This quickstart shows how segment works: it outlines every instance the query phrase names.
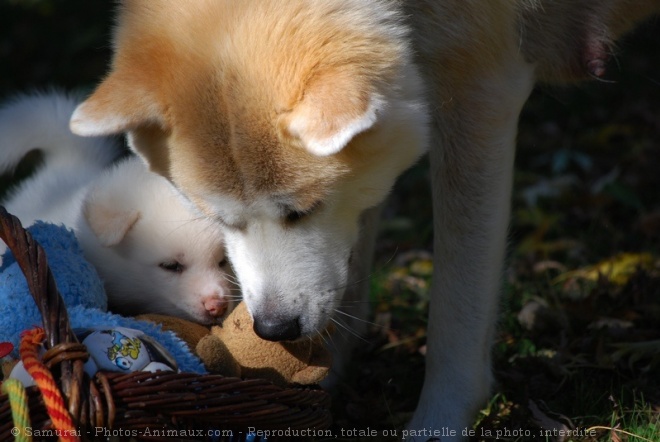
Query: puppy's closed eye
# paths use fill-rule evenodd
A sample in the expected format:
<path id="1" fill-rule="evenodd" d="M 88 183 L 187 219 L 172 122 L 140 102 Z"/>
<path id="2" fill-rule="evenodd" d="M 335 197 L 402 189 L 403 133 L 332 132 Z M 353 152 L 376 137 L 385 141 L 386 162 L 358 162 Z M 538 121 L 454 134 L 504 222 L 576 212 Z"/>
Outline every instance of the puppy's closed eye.
<path id="1" fill-rule="evenodd" d="M 169 272 L 181 274 L 184 270 L 184 266 L 180 263 L 177 261 L 167 261 L 159 264 L 159 267 L 164 270 Z"/>

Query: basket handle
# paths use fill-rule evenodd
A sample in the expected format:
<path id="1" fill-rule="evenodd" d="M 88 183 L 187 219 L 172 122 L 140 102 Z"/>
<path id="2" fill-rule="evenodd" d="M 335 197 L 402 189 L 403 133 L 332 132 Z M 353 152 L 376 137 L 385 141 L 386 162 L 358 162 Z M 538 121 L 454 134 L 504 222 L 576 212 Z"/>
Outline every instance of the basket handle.
<path id="1" fill-rule="evenodd" d="M 26 278 L 29 290 L 41 314 L 46 335 L 46 348 L 51 349 L 57 346 L 65 346 L 79 342 L 72 331 L 64 302 L 57 289 L 54 278 L 47 263 L 46 254 L 43 249 L 22 226 L 18 218 L 8 213 L 4 207 L 0 205 L 0 237 L 7 245 L 14 255 L 15 259 Z M 85 376 L 83 367 L 84 362 L 81 358 L 75 359 L 64 358 L 59 364 L 63 392 L 68 397 L 69 411 L 73 416 L 78 416 L 81 403 L 81 386 Z"/>
<path id="2" fill-rule="evenodd" d="M 18 218 L 8 213 L 4 207 L 0 206 L 0 237 L 7 245 L 12 252 L 27 281 L 28 287 L 41 314 L 47 336 L 47 348 L 51 348 L 60 342 L 78 342 L 71 330 L 65 305 L 58 291 L 52 274 L 48 266 L 45 253 L 43 249 L 22 226 Z"/>

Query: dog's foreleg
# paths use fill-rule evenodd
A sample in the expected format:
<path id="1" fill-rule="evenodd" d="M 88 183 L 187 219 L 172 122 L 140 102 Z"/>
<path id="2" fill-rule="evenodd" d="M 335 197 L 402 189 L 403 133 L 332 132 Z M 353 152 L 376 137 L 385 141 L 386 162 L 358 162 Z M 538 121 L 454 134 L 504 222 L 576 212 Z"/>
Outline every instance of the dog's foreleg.
<path id="1" fill-rule="evenodd" d="M 428 85 L 434 123 L 432 145 L 430 152 L 434 205 L 434 271 L 428 331 L 426 377 L 418 407 L 408 429 L 415 440 L 427 440 L 438 434 L 446 441 L 449 432 L 460 438 L 488 397 L 490 380 L 490 348 L 496 317 L 509 214 L 515 139 L 519 112 L 530 92 L 535 78 L 546 81 L 566 81 L 602 75 L 611 42 L 637 22 L 660 9 L 660 0 L 516 1 L 417 0 L 404 2 L 412 19 L 418 59 Z"/>
<path id="2" fill-rule="evenodd" d="M 533 68 L 521 60 L 513 59 L 496 67 L 500 71 L 483 72 L 462 90 L 442 86 L 430 92 L 433 100 L 438 106 L 434 112 L 434 145 L 430 152 L 434 207 L 434 269 L 428 330 L 425 382 L 417 410 L 409 427 L 413 440 L 426 440 L 437 432 L 454 435 L 458 438 L 467 430 L 479 408 L 485 405 L 490 389 L 491 378 L 490 363 L 491 341 L 495 325 L 509 216 L 516 132 L 519 113 L 532 88 Z"/>

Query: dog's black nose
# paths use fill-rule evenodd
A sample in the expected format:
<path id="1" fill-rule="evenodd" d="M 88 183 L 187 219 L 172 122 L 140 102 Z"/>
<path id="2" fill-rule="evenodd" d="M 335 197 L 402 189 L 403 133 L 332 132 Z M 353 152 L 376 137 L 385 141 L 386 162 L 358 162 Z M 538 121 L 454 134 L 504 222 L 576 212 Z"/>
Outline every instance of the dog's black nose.
<path id="1" fill-rule="evenodd" d="M 256 334 L 264 340 L 275 341 L 285 341 L 294 340 L 300 337 L 301 333 L 299 317 L 284 320 L 274 317 L 255 317 L 254 320 L 253 328 Z"/>

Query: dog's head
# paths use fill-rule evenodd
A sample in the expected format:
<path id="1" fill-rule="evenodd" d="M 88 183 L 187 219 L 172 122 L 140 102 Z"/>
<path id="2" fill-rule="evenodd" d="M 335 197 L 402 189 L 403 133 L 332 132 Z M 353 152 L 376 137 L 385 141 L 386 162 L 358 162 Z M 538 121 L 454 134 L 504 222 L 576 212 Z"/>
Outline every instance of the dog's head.
<path id="1" fill-rule="evenodd" d="M 225 254 L 223 235 L 217 225 L 189 208 L 185 201 L 167 180 L 148 171 L 142 162 L 136 159 L 129 159 L 118 164 L 96 180 L 87 193 L 83 202 L 83 221 L 79 223 L 80 238 L 85 248 L 86 255 L 96 266 L 105 283 L 111 309 L 126 314 L 159 313 L 177 316 L 203 323 L 217 322 L 232 306 L 234 298 L 231 269 Z"/>
<path id="2" fill-rule="evenodd" d="M 426 119 L 420 83 L 406 42 L 407 34 L 393 2 L 372 3 L 355 0 L 338 0 L 317 2 L 256 0 L 240 1 L 198 1 L 181 6 L 180 2 L 127 1 L 121 10 L 115 37 L 115 56 L 109 76 L 72 116 L 71 129 L 80 136 L 128 132 L 130 146 L 157 172 L 170 179 L 199 210 L 225 227 L 228 250 L 257 331 L 262 337 L 273 340 L 292 339 L 322 330 L 344 292 L 351 249 L 357 239 L 359 214 L 383 200 L 397 176 L 425 151 Z"/>

